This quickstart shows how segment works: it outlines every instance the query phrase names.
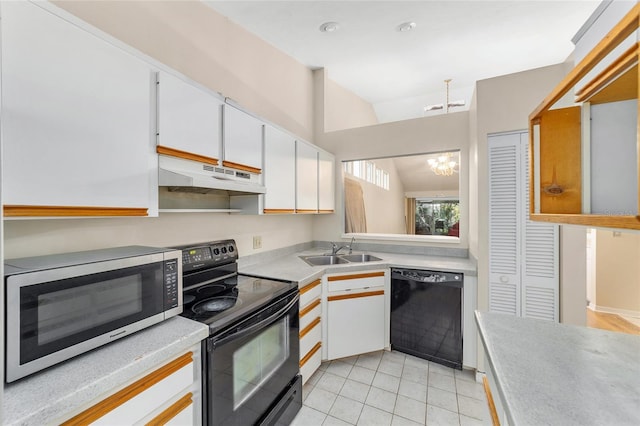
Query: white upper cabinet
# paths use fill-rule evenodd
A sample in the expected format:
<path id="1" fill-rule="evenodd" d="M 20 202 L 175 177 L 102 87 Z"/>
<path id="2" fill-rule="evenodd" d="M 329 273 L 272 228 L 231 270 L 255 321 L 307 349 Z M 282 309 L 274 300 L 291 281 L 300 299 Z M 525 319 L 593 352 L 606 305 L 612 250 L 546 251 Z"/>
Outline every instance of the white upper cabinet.
<path id="1" fill-rule="evenodd" d="M 3 197 L 7 216 L 96 215 L 110 215 L 109 209 L 117 208 L 124 215 L 146 215 L 149 209 L 157 209 L 157 163 L 153 161 L 155 153 L 154 124 L 152 120 L 152 72 L 147 64 L 89 32 L 31 2 L 2 2 L 2 79 Z M 19 206 L 31 206 L 28 213 Z M 90 207 L 81 211 L 78 207 Z"/>
<path id="2" fill-rule="evenodd" d="M 296 143 L 295 138 L 286 133 L 266 124 L 264 136 L 264 183 L 267 189 L 267 192 L 264 197 L 264 213 L 294 213 L 295 210 L 296 172 L 295 166 L 296 162 L 295 155 Z"/>
<path id="3" fill-rule="evenodd" d="M 318 198 L 319 208 L 319 213 L 333 213 L 335 208 L 335 158 L 333 155 L 323 151 L 319 151 L 318 165 L 319 169 L 319 190 Z"/>
<path id="4" fill-rule="evenodd" d="M 301 213 L 316 213 L 318 209 L 318 149 L 314 146 L 302 141 L 296 140 L 296 212 Z"/>
<path id="5" fill-rule="evenodd" d="M 258 119 L 228 104 L 224 105 L 223 148 L 223 166 L 230 167 L 256 173 L 260 173 L 262 168 L 262 149 L 263 131 L 264 123 Z"/>
<path id="6" fill-rule="evenodd" d="M 199 160 L 215 164 L 220 157 L 222 110 L 223 101 L 218 97 L 165 72 L 160 72 L 158 76 L 158 138 L 159 152 L 171 154 L 171 150 L 183 151 L 183 155 L 192 154 L 205 157 Z M 177 157 L 182 153 L 172 153 Z M 164 147 L 170 150 L 163 151 Z"/>

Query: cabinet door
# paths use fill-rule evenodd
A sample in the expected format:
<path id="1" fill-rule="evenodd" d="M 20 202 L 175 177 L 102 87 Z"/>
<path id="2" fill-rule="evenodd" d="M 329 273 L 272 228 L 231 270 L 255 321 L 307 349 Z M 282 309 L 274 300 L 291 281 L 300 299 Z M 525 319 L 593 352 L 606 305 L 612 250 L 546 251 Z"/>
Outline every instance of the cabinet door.
<path id="1" fill-rule="evenodd" d="M 229 105 L 224 105 L 223 147 L 224 157 L 223 165 L 229 167 L 252 172 L 260 173 L 262 168 L 262 151 L 263 129 L 264 123 L 252 116 L 240 110 Z"/>
<path id="2" fill-rule="evenodd" d="M 131 209 L 130 214 L 145 214 L 157 191 L 157 163 L 152 161 L 155 155 L 154 136 L 152 132 L 152 74 L 148 65 L 81 28 L 30 2 L 2 2 L 2 135 L 4 148 L 3 169 L 3 196 L 5 205 L 119 207 Z"/>
<path id="3" fill-rule="evenodd" d="M 319 213 L 333 213 L 335 208 L 335 157 L 332 155 L 323 151 L 319 151 Z"/>
<path id="4" fill-rule="evenodd" d="M 217 160 L 220 156 L 222 109 L 223 102 L 212 94 L 187 83 L 181 79 L 161 71 L 158 76 L 158 145 L 169 148 L 206 157 L 211 160 Z"/>
<path id="5" fill-rule="evenodd" d="M 329 296 L 327 310 L 328 315 L 327 334 L 327 359 L 336 359 L 383 349 L 385 339 L 384 290 L 358 293 L 336 296 Z"/>
<path id="6" fill-rule="evenodd" d="M 300 213 L 316 213 L 318 210 L 318 150 L 313 146 L 301 141 L 296 141 L 296 211 Z"/>
<path id="7" fill-rule="evenodd" d="M 295 153 L 296 145 L 293 137 L 271 126 L 265 126 L 264 152 L 265 156 L 264 163 L 265 167 L 264 174 L 264 183 L 267 189 L 265 196 L 264 209 L 264 213 L 294 213 L 295 209 L 295 180 L 296 176 L 295 169 L 296 162 Z"/>

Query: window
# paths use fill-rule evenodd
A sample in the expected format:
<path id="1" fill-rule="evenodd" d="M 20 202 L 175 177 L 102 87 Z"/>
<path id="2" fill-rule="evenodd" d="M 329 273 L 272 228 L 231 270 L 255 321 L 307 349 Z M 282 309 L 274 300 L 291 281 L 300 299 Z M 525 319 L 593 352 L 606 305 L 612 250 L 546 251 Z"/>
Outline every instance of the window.
<path id="1" fill-rule="evenodd" d="M 357 178 L 375 185 L 386 190 L 389 190 L 389 173 L 382 169 L 378 168 L 374 162 L 365 160 L 361 160 L 357 161 L 352 161 L 344 162 L 344 172 Z"/>
<path id="2" fill-rule="evenodd" d="M 447 199 L 416 199 L 415 207 L 415 234 L 420 235 L 445 235 L 459 237 L 459 223 L 460 217 L 459 200 Z"/>

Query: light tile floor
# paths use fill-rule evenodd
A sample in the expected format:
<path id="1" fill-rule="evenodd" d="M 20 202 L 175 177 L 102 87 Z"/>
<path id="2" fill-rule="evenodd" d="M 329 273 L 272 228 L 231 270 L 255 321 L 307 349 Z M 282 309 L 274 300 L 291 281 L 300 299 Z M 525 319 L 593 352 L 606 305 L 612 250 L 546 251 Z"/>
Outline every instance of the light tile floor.
<path id="1" fill-rule="evenodd" d="M 296 426 L 353 425 L 385 425 L 389 426 L 432 425 L 456 425 L 463 426 L 492 425 L 482 384 L 476 382 L 474 372 L 456 370 L 406 354 L 394 351 L 380 351 L 323 363 L 303 387 L 303 406 L 291 425 Z"/>

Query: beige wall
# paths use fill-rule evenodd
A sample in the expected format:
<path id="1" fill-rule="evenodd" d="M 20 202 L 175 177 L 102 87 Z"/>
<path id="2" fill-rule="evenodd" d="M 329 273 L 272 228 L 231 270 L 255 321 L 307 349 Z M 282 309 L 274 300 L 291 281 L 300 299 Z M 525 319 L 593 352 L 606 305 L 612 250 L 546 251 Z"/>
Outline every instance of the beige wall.
<path id="1" fill-rule="evenodd" d="M 570 324 L 582 326 L 586 326 L 587 274 L 587 228 L 583 227 L 562 225 L 560 231 L 560 322 Z"/>
<path id="2" fill-rule="evenodd" d="M 445 243 L 446 247 L 468 248 L 468 186 L 469 180 L 467 162 L 468 162 L 469 116 L 468 112 L 457 112 L 444 115 L 395 122 L 325 133 L 317 136 L 316 143 L 336 155 L 336 170 L 341 171 L 340 162 L 344 160 L 365 159 L 397 155 L 404 155 L 440 151 L 460 150 L 461 159 L 460 176 L 461 224 L 460 243 L 456 245 Z M 342 233 L 342 188 L 341 179 L 336 179 L 336 214 L 316 218 L 314 224 L 314 238 L 321 240 L 340 240 Z"/>
<path id="3" fill-rule="evenodd" d="M 471 203 L 469 209 L 476 216 L 471 220 L 470 252 L 478 260 L 478 309 L 485 312 L 488 308 L 488 278 L 489 274 L 488 259 L 488 163 L 487 138 L 489 134 L 503 132 L 528 129 L 528 115 L 558 83 L 570 69 L 570 65 L 560 64 L 478 81 L 471 106 L 471 123 L 469 151 L 471 155 L 470 193 L 475 193 L 470 199 Z M 484 371 L 483 347 L 479 343 L 478 354 L 478 370 Z"/>
<path id="4" fill-rule="evenodd" d="M 378 120 L 372 105 L 358 96 L 327 78 L 325 86 L 324 123 L 324 131 L 329 132 L 346 129 L 366 126 L 378 124 Z"/>
<path id="5" fill-rule="evenodd" d="M 170 1 L 125 1 L 104 0 L 100 1 L 56 1 L 55 4 L 120 40 L 202 84 L 230 98 L 256 114 L 310 141 L 313 139 L 313 78 L 311 70 L 240 27 L 201 2 L 192 0 Z"/>
<path id="6" fill-rule="evenodd" d="M 367 222 L 367 231 L 375 233 L 385 233 L 402 234 L 406 232 L 405 220 L 404 216 L 405 212 L 404 200 L 404 188 L 401 183 L 395 167 L 394 162 L 390 159 L 380 159 L 375 161 L 376 166 L 389 173 L 389 190 L 381 188 L 371 183 L 365 182 L 360 180 L 363 190 L 363 194 L 365 201 L 365 207 Z"/>
<path id="7" fill-rule="evenodd" d="M 596 305 L 598 310 L 640 315 L 640 234 L 627 232 L 617 232 L 598 230 L 596 240 Z"/>

